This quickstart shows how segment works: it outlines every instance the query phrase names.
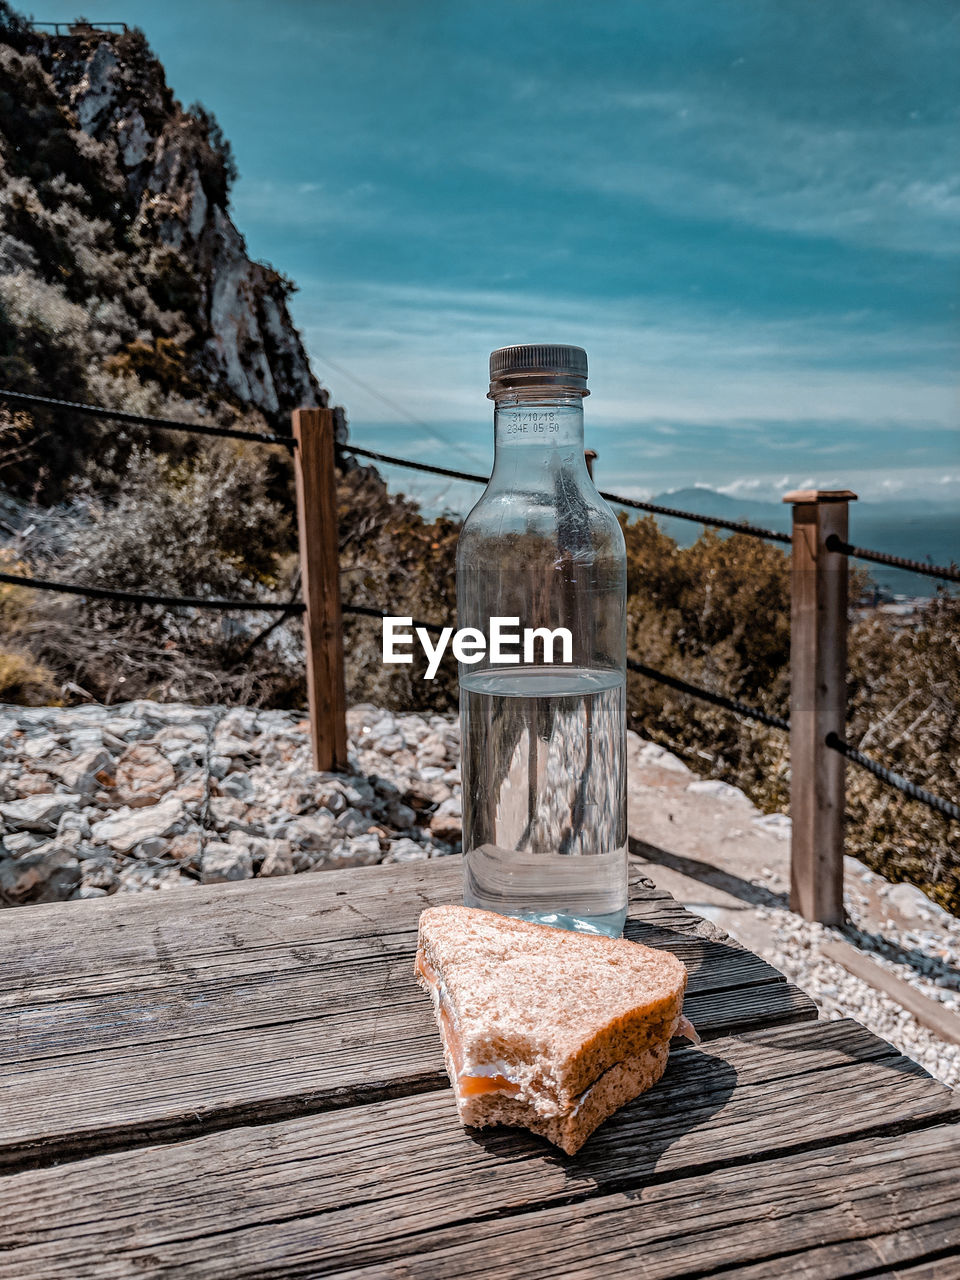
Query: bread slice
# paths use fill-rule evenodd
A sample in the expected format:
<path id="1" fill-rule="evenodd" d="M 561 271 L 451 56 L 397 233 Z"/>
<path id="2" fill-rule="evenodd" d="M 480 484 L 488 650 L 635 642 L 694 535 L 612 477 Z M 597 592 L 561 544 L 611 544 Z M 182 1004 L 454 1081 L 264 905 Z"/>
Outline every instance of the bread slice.
<path id="1" fill-rule="evenodd" d="M 672 954 L 621 939 L 569 932 L 473 908 L 451 906 L 426 909 L 421 916 L 416 969 L 418 980 L 432 997 L 461 1122 L 467 1125 L 519 1124 L 538 1132 L 572 1154 L 612 1111 L 655 1084 L 665 1069 L 670 1039 L 680 1029 L 687 970 Z"/>

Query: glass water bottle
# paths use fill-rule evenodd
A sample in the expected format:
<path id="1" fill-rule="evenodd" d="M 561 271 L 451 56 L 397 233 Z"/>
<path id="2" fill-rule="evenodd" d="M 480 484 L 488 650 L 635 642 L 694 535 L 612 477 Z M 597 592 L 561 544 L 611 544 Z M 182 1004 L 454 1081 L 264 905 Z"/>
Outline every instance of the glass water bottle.
<path id="1" fill-rule="evenodd" d="M 625 735 L 625 545 L 618 520 L 596 490 L 585 464 L 582 402 L 586 394 L 587 358 L 582 348 L 556 345 L 523 345 L 499 349 L 490 355 L 490 398 L 495 401 L 495 464 L 488 486 L 464 523 L 457 551 L 458 625 L 490 635 L 492 618 L 508 619 L 500 631 L 517 639 L 500 647 L 513 660 L 495 665 L 488 647 L 459 666 L 466 904 L 567 928 L 616 935 L 622 932 L 627 903 Z M 560 627 L 570 634 L 566 653 L 559 635 L 552 639 L 552 662 L 546 661 L 547 639 L 530 631 L 555 632 Z"/>

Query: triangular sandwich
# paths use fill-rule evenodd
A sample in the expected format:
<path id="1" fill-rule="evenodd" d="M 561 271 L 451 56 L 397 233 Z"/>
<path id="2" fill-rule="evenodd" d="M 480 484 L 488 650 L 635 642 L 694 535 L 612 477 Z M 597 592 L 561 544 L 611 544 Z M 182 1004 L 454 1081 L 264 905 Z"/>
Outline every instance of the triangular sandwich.
<path id="1" fill-rule="evenodd" d="M 656 1083 L 665 1069 L 672 1035 L 697 1035 L 681 1013 L 687 972 L 674 955 L 629 941 L 566 931 L 460 905 L 425 909 L 420 919 L 416 975 L 432 998 L 461 1123 L 477 1127 L 497 1124 L 525 1126 L 573 1154 L 609 1115 Z"/>

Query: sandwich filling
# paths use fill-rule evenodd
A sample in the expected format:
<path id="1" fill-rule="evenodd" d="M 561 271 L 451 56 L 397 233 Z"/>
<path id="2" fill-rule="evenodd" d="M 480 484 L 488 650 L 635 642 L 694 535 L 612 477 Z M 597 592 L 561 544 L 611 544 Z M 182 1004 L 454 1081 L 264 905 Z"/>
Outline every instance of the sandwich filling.
<path id="1" fill-rule="evenodd" d="M 453 1087 L 458 1100 L 496 1093 L 519 1098 L 524 1092 L 523 1085 L 509 1076 L 509 1065 L 499 1060 L 493 1063 L 473 1064 L 470 1071 L 465 1070 L 465 1048 L 457 1023 L 456 1017 L 441 977 L 420 950 L 416 962 L 416 973 L 429 988 L 434 1002 L 443 1040 L 453 1067 Z M 684 1037 L 699 1044 L 699 1038 L 691 1022 L 681 1014 L 671 1034 Z M 565 1107 L 561 1108 L 561 1113 L 576 1115 L 589 1093 L 600 1081 L 594 1081 Z"/>
<path id="2" fill-rule="evenodd" d="M 416 972 L 431 989 L 437 1010 L 444 1043 L 449 1052 L 455 1070 L 454 1089 L 460 1097 L 473 1097 L 488 1093 L 498 1092 L 515 1096 L 521 1093 L 521 1084 L 508 1078 L 506 1063 L 489 1064 L 489 1071 L 481 1068 L 472 1073 L 464 1073 L 465 1057 L 463 1042 L 442 981 L 436 971 L 420 952 L 417 957 Z"/>

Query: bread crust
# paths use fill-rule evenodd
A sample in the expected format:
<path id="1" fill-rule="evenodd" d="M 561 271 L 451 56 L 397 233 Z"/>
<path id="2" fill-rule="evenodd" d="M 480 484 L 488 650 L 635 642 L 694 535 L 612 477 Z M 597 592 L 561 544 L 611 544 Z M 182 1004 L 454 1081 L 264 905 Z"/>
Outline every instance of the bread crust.
<path id="1" fill-rule="evenodd" d="M 645 1053 L 616 1064 L 591 1086 L 579 1107 L 567 1115 L 544 1117 L 529 1102 L 499 1094 L 488 1094 L 473 1098 L 457 1099 L 460 1122 L 466 1126 L 480 1128 L 492 1125 L 503 1125 L 524 1127 L 544 1137 L 571 1155 L 575 1154 L 599 1126 L 617 1110 L 649 1089 L 660 1080 L 667 1066 L 669 1042 L 648 1049 Z"/>
<path id="2" fill-rule="evenodd" d="M 626 940 L 571 933 L 473 908 L 451 906 L 427 909 L 421 916 L 417 966 L 419 982 L 432 996 L 461 1122 L 479 1126 L 496 1123 L 524 1125 L 573 1153 L 608 1115 L 657 1081 L 665 1068 L 670 1040 L 678 1028 L 686 982 L 686 969 L 672 954 Z M 511 1089 L 462 1097 L 458 1082 L 462 1077 L 507 1076 Z"/>

